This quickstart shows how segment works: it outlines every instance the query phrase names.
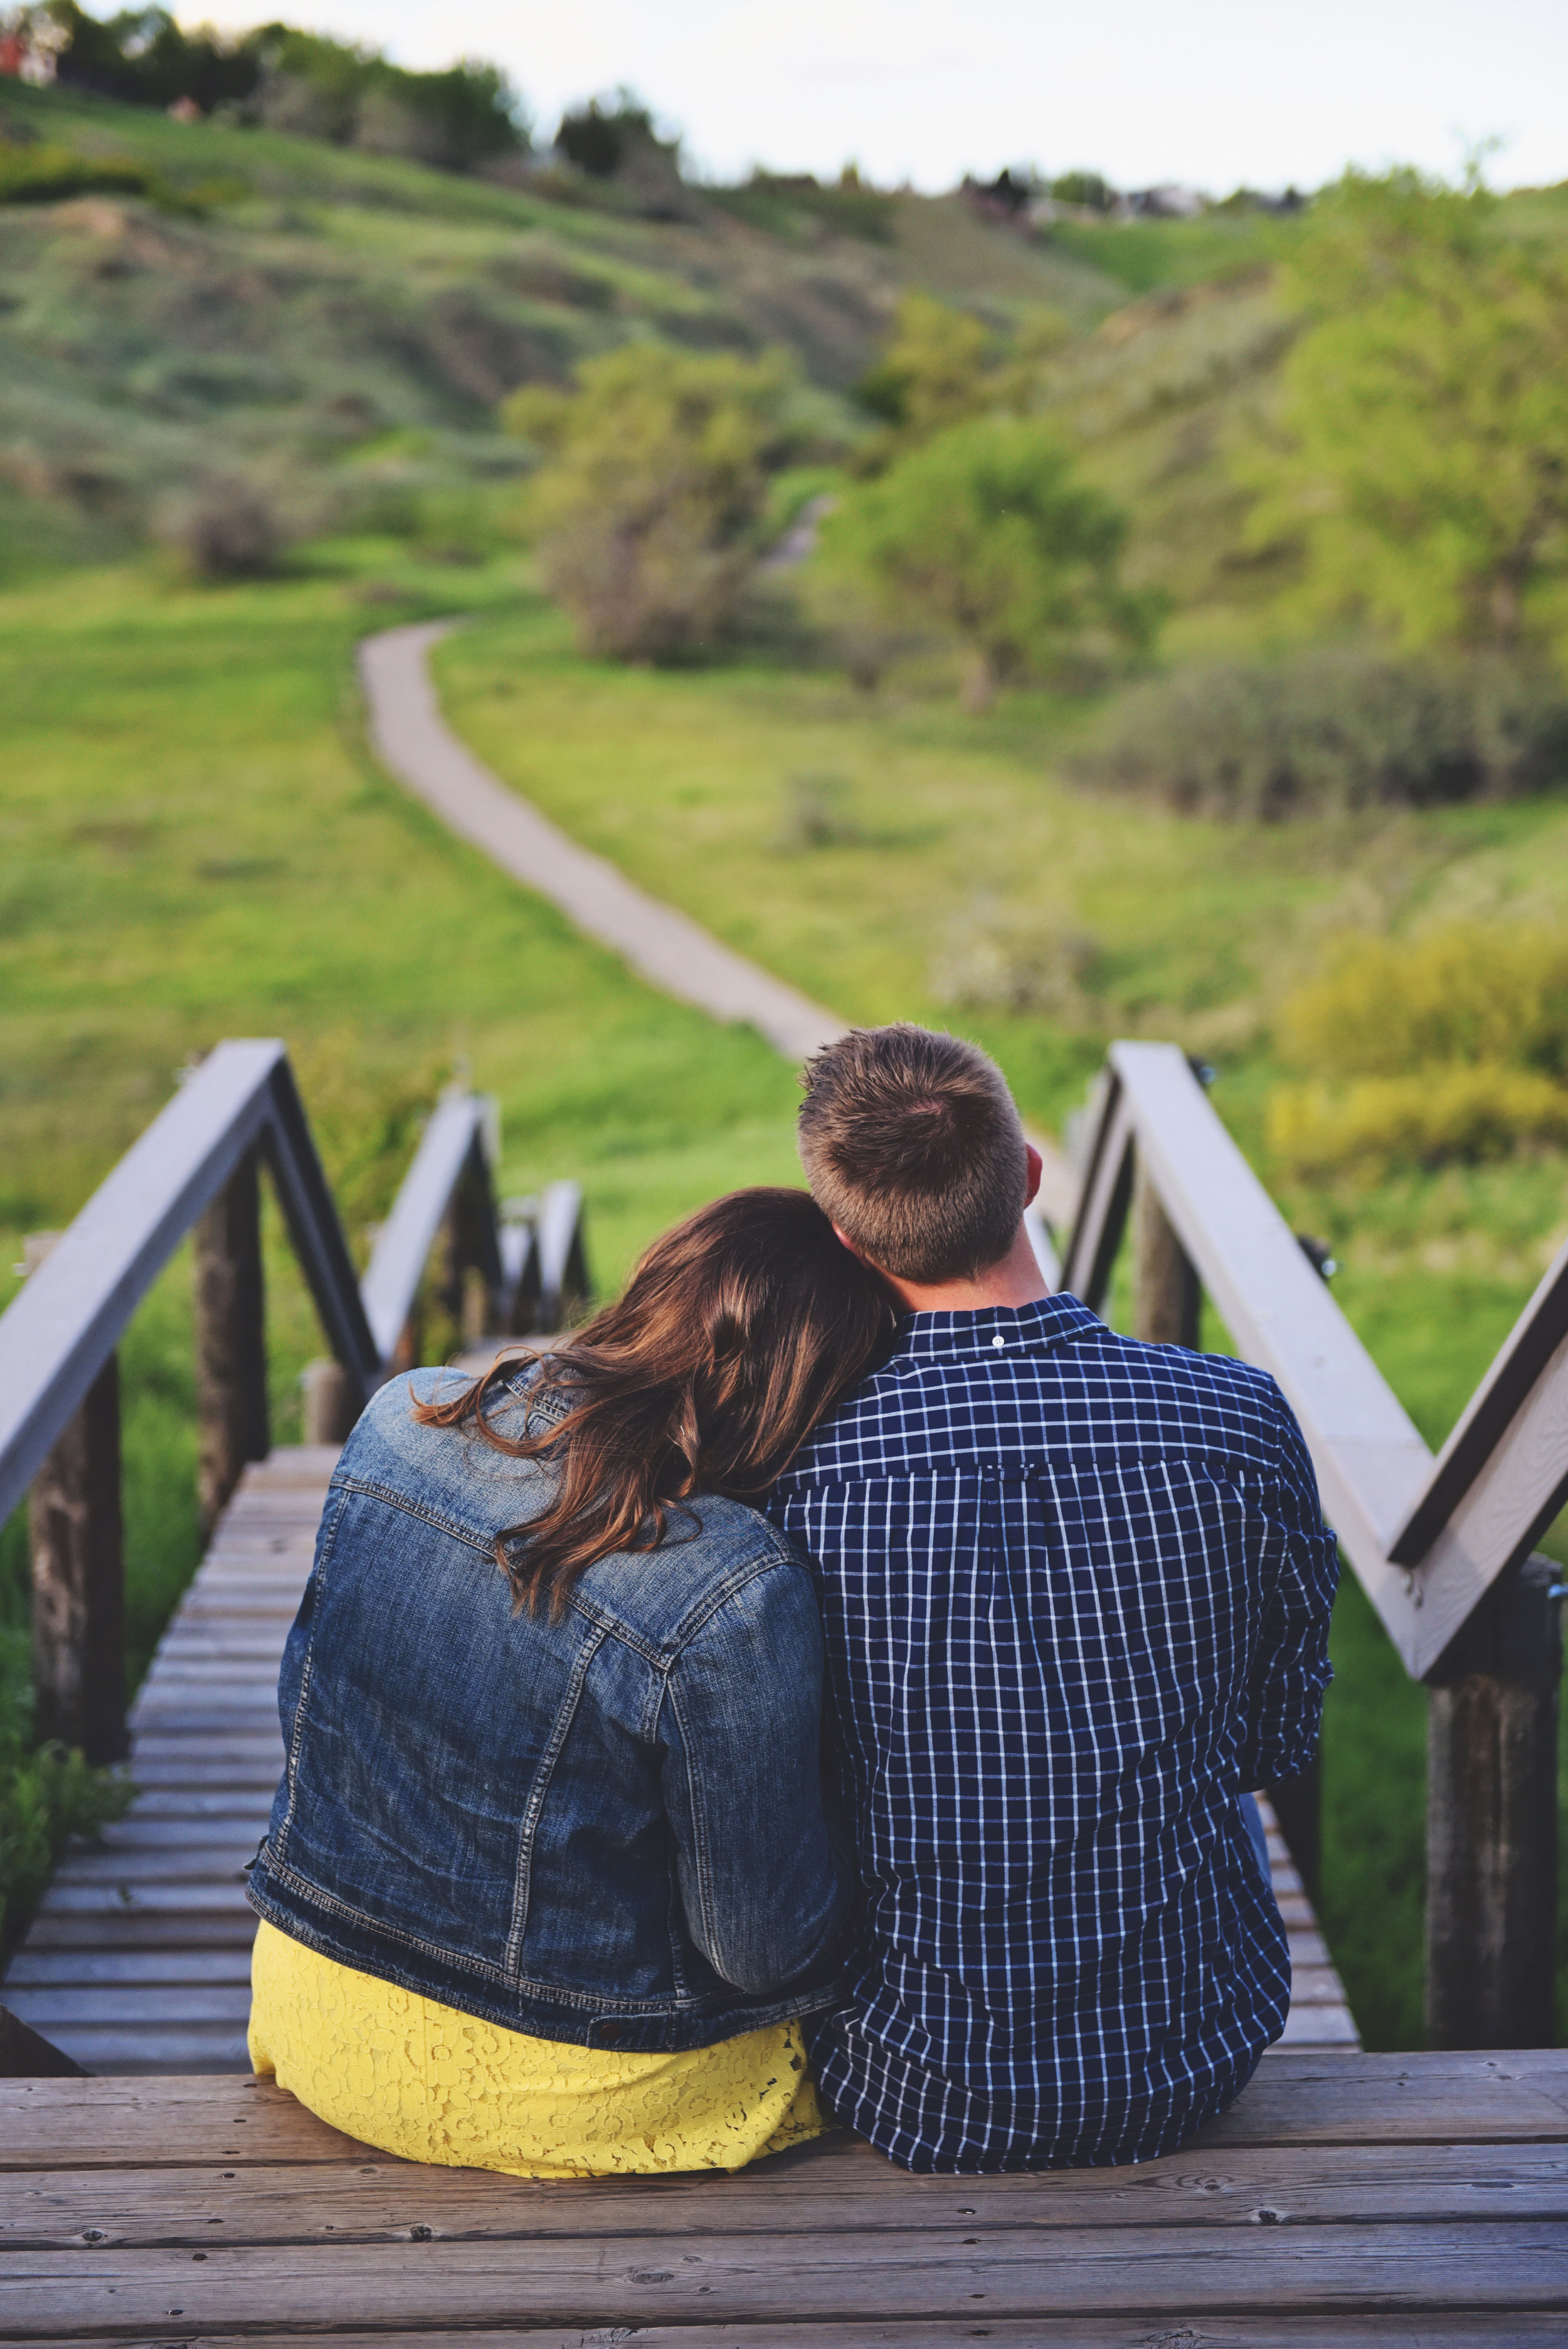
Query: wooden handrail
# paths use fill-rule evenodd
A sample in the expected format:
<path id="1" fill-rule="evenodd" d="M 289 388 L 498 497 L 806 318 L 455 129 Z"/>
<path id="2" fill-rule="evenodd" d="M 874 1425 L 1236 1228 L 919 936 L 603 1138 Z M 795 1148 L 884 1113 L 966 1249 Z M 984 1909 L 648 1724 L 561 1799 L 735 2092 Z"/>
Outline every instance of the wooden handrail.
<path id="1" fill-rule="evenodd" d="M 258 1143 L 268 1159 L 293 1241 L 333 1350 L 368 1393 L 381 1367 L 343 1234 L 281 1041 L 222 1042 L 203 1061 L 94 1194 L 0 1319 L 0 1519 L 15 1506 L 120 1339 L 139 1302 L 183 1238 Z"/>
<path id="2" fill-rule="evenodd" d="M 1062 1285 L 1099 1309 L 1129 1207 L 1135 1153 L 1242 1355 L 1275 1375 L 1300 1421 L 1339 1542 L 1413 1678 L 1432 1669 L 1500 1576 L 1524 1557 L 1568 1491 L 1568 1248 L 1548 1274 L 1439 1458 L 1436 1460 L 1212 1106 L 1182 1052 L 1174 1045 L 1121 1041 L 1111 1046 L 1079 1212 L 1064 1262 Z"/>
<path id="3" fill-rule="evenodd" d="M 1559 1570 L 1529 1549 L 1568 1495 L 1568 1247 L 1556 1258 L 1436 1461 L 1212 1107 L 1183 1054 L 1172 1045 L 1119 1042 L 1110 1050 L 1062 1285 L 1099 1309 L 1136 1191 L 1140 1205 L 1133 1325 L 1140 1337 L 1170 1336 L 1178 1281 L 1191 1305 L 1193 1273 L 1209 1291 L 1242 1356 L 1274 1374 L 1299 1418 L 1339 1543 L 1411 1675 L 1429 1682 L 1426 2013 L 1432 2044 L 1508 2047 L 1551 2036 L 1554 1991 L 1556 1699 L 1560 1670 Z M 1315 1781 L 1286 1788 L 1306 1842 L 1315 1840 Z"/>
<path id="4" fill-rule="evenodd" d="M 390 1362 L 410 1315 L 430 1251 L 455 1197 L 467 1185 L 486 1203 L 476 1221 L 478 1267 L 490 1289 L 499 1295 L 505 1284 L 494 1206 L 489 1133 L 494 1118 L 494 1104 L 484 1097 L 453 1092 L 441 1101 L 430 1120 L 387 1219 L 379 1231 L 361 1289 L 365 1312 L 381 1363 Z"/>

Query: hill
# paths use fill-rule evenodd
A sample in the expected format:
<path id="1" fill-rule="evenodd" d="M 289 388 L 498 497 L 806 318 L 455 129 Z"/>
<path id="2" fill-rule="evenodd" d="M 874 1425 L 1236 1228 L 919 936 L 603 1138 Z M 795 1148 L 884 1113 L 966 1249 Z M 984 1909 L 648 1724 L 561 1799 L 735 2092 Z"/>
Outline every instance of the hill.
<path id="1" fill-rule="evenodd" d="M 875 357 L 900 289 L 910 284 L 976 305 L 1003 329 L 1045 309 L 1090 326 L 1124 298 L 1113 275 L 976 216 L 960 198 L 876 197 L 847 213 L 781 192 L 683 191 L 677 219 L 645 219 L 618 187 L 554 171 L 504 184 L 265 130 L 172 121 L 154 110 L 13 83 L 0 88 L 0 153 L 74 156 L 77 188 L 58 202 L 9 204 L 0 263 L 0 474 L 25 492 L 60 499 L 108 533 L 134 531 L 169 490 L 197 473 L 262 470 L 311 527 L 330 520 L 425 522 L 448 538 L 477 526 L 459 493 L 515 474 L 524 456 L 495 426 L 496 403 L 522 382 L 563 380 L 576 360 L 642 334 L 690 348 L 789 348 L 802 370 L 808 416 L 836 443 L 857 428 L 842 395 Z"/>

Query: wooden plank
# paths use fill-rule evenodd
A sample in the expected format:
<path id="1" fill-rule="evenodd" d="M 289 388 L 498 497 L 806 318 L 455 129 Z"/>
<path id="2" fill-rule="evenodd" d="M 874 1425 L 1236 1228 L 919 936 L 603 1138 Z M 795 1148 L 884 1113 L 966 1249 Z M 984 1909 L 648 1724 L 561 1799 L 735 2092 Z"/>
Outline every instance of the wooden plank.
<path id="1" fill-rule="evenodd" d="M 322 2169 L 286 2166 L 20 2172 L 8 2175 L 0 2189 L 0 2249 L 209 2247 L 217 2230 L 227 2245 L 410 2240 L 417 2227 L 437 2240 L 489 2240 L 581 2237 L 908 2232 L 945 2225 L 971 2234 L 1001 2228 L 1243 2228 L 1356 2222 L 1568 2220 L 1568 2153 L 1560 2147 L 1464 2147 L 1249 2151 L 1213 2169 L 1181 2155 L 1118 2170 L 1068 2170 L 981 2178 L 911 2177 L 861 2147 L 849 2159 L 770 2162 L 738 2175 L 550 2183 L 401 2162 L 377 2154 Z"/>
<path id="2" fill-rule="evenodd" d="M 374 2332 L 201 2333 L 200 2349 L 313 2349 L 313 2344 L 352 2341 L 357 2349 L 378 2349 L 386 2343 L 417 2343 L 419 2349 L 614 2349 L 623 2342 L 627 2349 L 953 2349 L 959 2341 L 984 2340 L 997 2349 L 1378 2349 L 1388 2342 L 1409 2349 L 1510 2349 L 1510 2344 L 1553 2344 L 1562 2349 L 1562 2317 L 1511 2311 L 1505 2338 L 1495 2319 L 1466 2315 L 1340 2313 L 1329 2319 L 1273 2313 L 1238 2317 L 1205 2311 L 1201 2334 L 1187 2326 L 1181 2311 L 1167 2312 L 1156 2332 L 1143 2317 L 1057 2318 L 994 2321 L 977 2326 L 860 2317 L 848 2323 L 792 2323 L 788 2316 L 722 2327 L 654 2324 L 626 2334 L 587 2333 L 577 2324 L 492 2330 L 377 2327 Z M 60 2349 L 57 2336 L 15 2340 L 12 2349 Z M 195 2337 L 164 2323 L 156 2335 L 159 2344 Z M 125 2336 L 74 2332 L 75 2342 L 123 2340 Z"/>
<path id="3" fill-rule="evenodd" d="M 1371 2349 L 1387 2341 L 1412 2349 L 1501 2349 L 1496 2320 L 1466 2316 L 1383 2314 L 1370 2317 L 1347 2313 L 1333 2317 L 1203 2315 L 1202 2335 L 1186 2326 L 1179 2313 L 1152 2332 L 1147 2318 L 1056 2318 L 995 2321 L 971 2327 L 860 2318 L 846 2325 L 790 2323 L 788 2317 L 722 2328 L 652 2325 L 624 2335 L 587 2333 L 575 2325 L 525 2329 L 397 2332 L 386 2329 L 352 2335 L 359 2349 L 376 2349 L 384 2343 L 418 2341 L 424 2349 L 954 2349 L 954 2343 L 982 2339 L 1002 2349 Z M 330 2339 L 341 2346 L 346 2335 L 334 2333 L 202 2334 L 201 2349 L 304 2349 Z M 1561 2318 L 1514 2311 L 1509 2317 L 1507 2344 L 1563 2343 Z M 42 2343 L 17 2343 L 15 2349 L 46 2349 Z M 166 2327 L 160 2339 L 178 2337 Z"/>
<path id="4" fill-rule="evenodd" d="M 132 1985 L 119 1978 L 100 1985 L 5 1986 L 5 2004 L 22 2020 L 46 2036 L 57 2027 L 156 2024 L 171 2029 L 184 2023 L 222 2023 L 243 2033 L 249 2020 L 250 1987 L 246 1980 L 202 1986 L 187 1982 L 167 1984 Z"/>
<path id="5" fill-rule="evenodd" d="M 0 2272 L 0 2331 L 132 2330 L 182 2317 L 187 2332 L 242 2326 L 261 2310 L 284 2308 L 294 2326 L 501 2324 L 524 2321 L 633 2326 L 658 2321 L 720 2325 L 773 2314 L 841 2320 L 862 2314 L 978 2321 L 983 2317 L 1185 2312 L 1379 2310 L 1568 2311 L 1568 2222 L 1367 2225 L 1247 2230 L 995 2230 L 982 2238 L 944 2226 L 913 2235 L 685 2236 L 676 2250 L 658 2237 L 540 2239 L 511 2243 L 428 2240 L 341 2246 L 132 2251 L 112 2247 L 9 2253 Z"/>
<path id="6" fill-rule="evenodd" d="M 108 1907 L 95 1913 L 42 1911 L 28 1934 L 26 1948 L 42 1951 L 64 1951 L 251 1949 L 257 1920 L 248 1908 L 230 1913 L 124 1909 L 118 1914 Z"/>
<path id="7" fill-rule="evenodd" d="M 1188 2151 L 1202 2159 L 1247 2147 L 1482 2143 L 1568 2144 L 1568 2049 L 1495 2054 L 1321 2055 L 1265 2054 L 1252 2083 L 1233 2108 L 1198 2134 Z M 273 2083 L 250 2078 L 232 2083 L 172 2078 L 120 2082 L 109 2077 L 60 2084 L 0 2083 L 0 2168 L 218 2162 L 244 2151 L 256 2162 L 338 2161 L 350 2142 L 318 2121 Z M 859 2158 L 851 2141 L 832 2138 L 812 2158 Z"/>
<path id="8" fill-rule="evenodd" d="M 23 1951 L 14 1960 L 5 1985 L 6 1998 L 18 1989 L 47 1987 L 66 1983 L 91 1986 L 115 1982 L 127 1985 L 233 1983 L 250 1985 L 250 1953 L 245 1950 L 141 1951 Z"/>
<path id="9" fill-rule="evenodd" d="M 57 2024 L 54 2042 L 88 2074 L 124 2076 L 181 2075 L 185 2076 L 249 2075 L 250 2067 L 244 2023 L 160 2028 L 156 2026 Z"/>

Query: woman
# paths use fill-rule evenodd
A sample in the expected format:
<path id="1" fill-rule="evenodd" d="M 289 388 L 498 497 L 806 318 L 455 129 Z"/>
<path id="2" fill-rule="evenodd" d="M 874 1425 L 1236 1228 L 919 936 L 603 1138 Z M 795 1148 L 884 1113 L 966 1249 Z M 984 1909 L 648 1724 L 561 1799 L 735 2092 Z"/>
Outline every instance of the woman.
<path id="1" fill-rule="evenodd" d="M 249 1893 L 261 1919 L 253 1961 L 251 2058 L 324 2118 L 392 2154 L 541 2177 L 735 2167 L 826 2127 L 803 2064 L 799 2019 L 835 2002 L 835 1948 L 853 1895 L 850 1858 L 824 1816 L 819 1764 L 821 1640 L 812 1587 L 801 1558 L 752 1508 L 812 1428 L 877 1359 L 892 1323 L 885 1299 L 805 1193 L 741 1192 L 705 1208 L 649 1248 L 625 1291 L 559 1354 L 502 1361 L 477 1383 L 427 1371 L 382 1389 L 342 1452 L 279 1684 L 287 1764 Z"/>

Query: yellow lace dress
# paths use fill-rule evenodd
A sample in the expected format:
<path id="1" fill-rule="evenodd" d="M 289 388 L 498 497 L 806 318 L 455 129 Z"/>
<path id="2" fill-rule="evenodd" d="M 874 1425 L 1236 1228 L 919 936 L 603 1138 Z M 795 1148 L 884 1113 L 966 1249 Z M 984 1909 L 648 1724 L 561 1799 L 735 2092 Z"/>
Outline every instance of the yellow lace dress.
<path id="1" fill-rule="evenodd" d="M 275 2079 L 327 2124 L 389 2154 L 426 2163 L 481 2168 L 524 2177 L 558 2178 L 741 2168 L 759 2156 L 821 2136 L 831 2125 L 818 2103 L 797 2023 L 770 2026 L 697 2050 L 671 2054 L 618 2054 L 518 2033 L 348 1968 L 301 1944 L 263 1921 L 254 1941 L 249 2047 L 253 2070 Z"/>

